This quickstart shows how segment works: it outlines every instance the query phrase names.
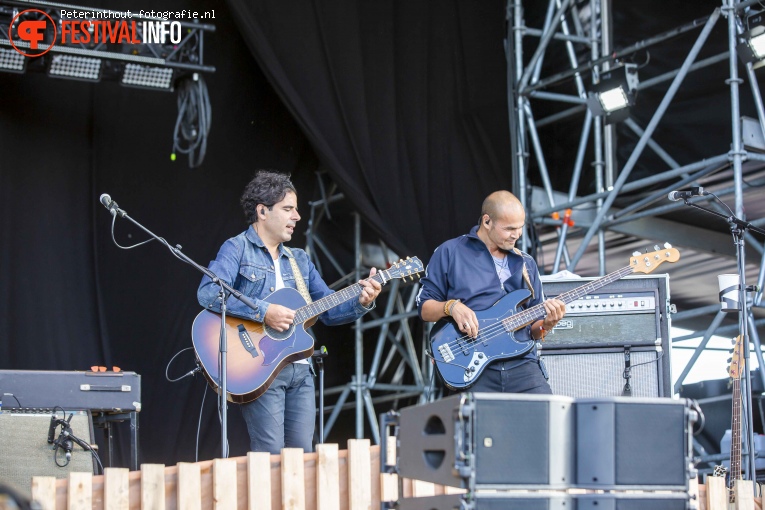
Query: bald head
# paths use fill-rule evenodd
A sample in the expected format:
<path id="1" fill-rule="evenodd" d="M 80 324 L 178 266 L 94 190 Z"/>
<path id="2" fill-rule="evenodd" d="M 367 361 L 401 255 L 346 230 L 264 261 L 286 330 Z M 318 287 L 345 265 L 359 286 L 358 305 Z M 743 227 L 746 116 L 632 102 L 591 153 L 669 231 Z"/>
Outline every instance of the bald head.
<path id="1" fill-rule="evenodd" d="M 481 217 L 488 215 L 490 219 L 495 220 L 500 216 L 511 215 L 515 215 L 524 212 L 522 204 L 517 197 L 510 192 L 505 190 L 500 190 L 494 192 L 487 196 L 482 205 Z"/>

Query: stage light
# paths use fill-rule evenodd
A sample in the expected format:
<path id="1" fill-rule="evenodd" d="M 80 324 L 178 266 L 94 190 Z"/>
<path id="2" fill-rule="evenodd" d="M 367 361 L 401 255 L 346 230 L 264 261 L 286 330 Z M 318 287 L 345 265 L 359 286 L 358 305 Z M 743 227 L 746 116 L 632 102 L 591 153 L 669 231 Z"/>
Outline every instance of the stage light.
<path id="1" fill-rule="evenodd" d="M 741 41 L 737 46 L 737 53 L 740 59 L 745 63 L 752 63 L 755 69 L 765 65 L 765 15 L 762 13 L 757 13 L 747 18 L 747 24 L 748 30 L 741 35 Z"/>
<path id="2" fill-rule="evenodd" d="M 0 48 L 0 71 L 19 73 L 24 73 L 26 66 L 26 58 L 18 52 L 14 50 Z"/>
<path id="3" fill-rule="evenodd" d="M 594 115 L 603 116 L 607 124 L 618 122 L 626 119 L 629 115 L 629 107 L 634 105 L 637 93 L 637 87 L 639 83 L 637 72 L 637 64 L 628 63 L 610 70 L 602 74 L 600 82 L 594 85 L 588 96 L 587 104 Z"/>
<path id="4" fill-rule="evenodd" d="M 48 74 L 52 77 L 71 79 L 94 82 L 100 81 L 101 76 L 102 60 L 98 58 L 94 58 L 66 55 L 54 55 L 51 60 Z"/>
<path id="5" fill-rule="evenodd" d="M 121 85 L 142 88 L 171 90 L 173 85 L 173 69 L 171 68 L 146 66 L 137 64 L 127 63 L 125 66 L 121 81 Z"/>

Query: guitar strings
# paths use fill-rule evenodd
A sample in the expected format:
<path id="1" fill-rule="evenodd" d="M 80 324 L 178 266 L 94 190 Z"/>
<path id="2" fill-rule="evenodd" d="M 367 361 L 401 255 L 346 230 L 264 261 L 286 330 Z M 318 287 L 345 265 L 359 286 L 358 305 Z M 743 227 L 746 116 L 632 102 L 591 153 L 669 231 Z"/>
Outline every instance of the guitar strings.
<path id="1" fill-rule="evenodd" d="M 479 330 L 478 336 L 474 339 L 468 335 L 464 335 L 444 344 L 450 350 L 458 349 L 475 351 L 476 347 L 475 344 L 480 341 L 485 343 L 504 334 L 505 332 L 505 321 L 512 318 L 521 319 L 522 315 L 528 316 L 540 311 L 544 308 L 543 304 L 538 304 L 508 318 L 499 320 L 497 323 L 487 327 L 484 331 Z M 619 279 L 633 271 L 632 266 L 626 266 L 600 279 L 572 290 L 561 295 L 558 298 L 566 296 L 564 300 L 573 297 L 572 301 L 578 298 L 586 295 L 590 292 Z M 538 319 L 545 316 L 541 315 L 536 317 L 532 317 L 530 321 L 523 321 L 522 325 L 511 331 L 516 331 Z M 581 292 L 584 288 L 591 287 L 596 283 L 600 285 L 588 291 Z M 448 362 L 443 359 L 443 363 L 462 366 L 452 361 Z M 485 336 L 487 334 L 492 336 Z"/>

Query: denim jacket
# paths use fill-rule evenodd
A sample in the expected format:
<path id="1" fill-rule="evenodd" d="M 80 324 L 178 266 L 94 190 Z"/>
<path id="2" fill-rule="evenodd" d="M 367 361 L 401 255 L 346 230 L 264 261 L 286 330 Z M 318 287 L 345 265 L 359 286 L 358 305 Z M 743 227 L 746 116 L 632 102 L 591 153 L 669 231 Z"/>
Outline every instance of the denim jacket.
<path id="1" fill-rule="evenodd" d="M 246 231 L 226 241 L 221 247 L 215 260 L 210 263 L 209 269 L 224 281 L 253 300 L 256 306 L 255 311 L 231 295 L 227 301 L 227 313 L 233 315 L 263 323 L 270 302 L 263 300 L 275 290 L 276 281 L 273 260 L 268 250 L 251 225 Z M 278 248 L 283 282 L 285 286 L 298 289 L 289 258 L 295 259 L 311 296 L 314 301 L 333 293 L 323 280 L 304 250 L 294 248 L 290 248 L 289 253 L 281 243 Z M 318 317 L 326 325 L 344 324 L 356 320 L 374 307 L 366 308 L 355 298 L 330 309 Z M 197 295 L 200 305 L 212 311 L 220 312 L 221 300 L 219 296 L 219 287 L 208 277 L 204 276 L 198 289 Z"/>

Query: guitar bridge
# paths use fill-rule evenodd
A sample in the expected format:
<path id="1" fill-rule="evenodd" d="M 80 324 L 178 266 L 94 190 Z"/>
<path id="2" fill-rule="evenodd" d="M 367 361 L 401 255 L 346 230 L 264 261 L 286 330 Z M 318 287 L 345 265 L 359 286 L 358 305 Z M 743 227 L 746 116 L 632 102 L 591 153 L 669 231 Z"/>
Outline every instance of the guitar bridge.
<path id="1" fill-rule="evenodd" d="M 250 354 L 254 358 L 259 356 L 257 349 L 251 339 L 243 324 L 239 324 L 237 327 L 240 340 L 243 346 Z"/>
<path id="2" fill-rule="evenodd" d="M 442 357 L 443 361 L 448 363 L 454 360 L 455 358 L 454 354 L 453 354 L 451 349 L 447 344 L 443 344 L 437 348 Z"/>

